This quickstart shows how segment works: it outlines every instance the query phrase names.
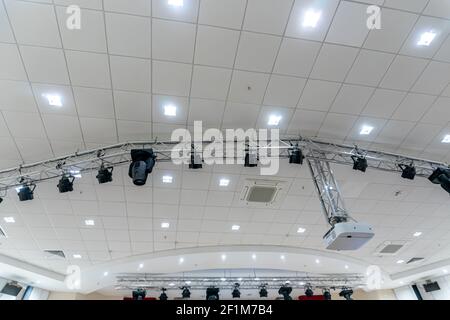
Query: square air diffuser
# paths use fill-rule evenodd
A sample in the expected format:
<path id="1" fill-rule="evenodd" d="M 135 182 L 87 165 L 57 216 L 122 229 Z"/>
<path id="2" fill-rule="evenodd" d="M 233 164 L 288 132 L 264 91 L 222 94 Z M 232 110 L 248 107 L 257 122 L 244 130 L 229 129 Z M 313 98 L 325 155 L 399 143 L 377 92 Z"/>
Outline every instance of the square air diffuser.
<path id="1" fill-rule="evenodd" d="M 277 187 L 275 187 L 274 187 L 252 186 L 254 187 L 251 187 L 248 193 L 246 200 L 249 202 L 264 203 L 268 203 L 272 202 L 275 196 L 277 191 Z"/>

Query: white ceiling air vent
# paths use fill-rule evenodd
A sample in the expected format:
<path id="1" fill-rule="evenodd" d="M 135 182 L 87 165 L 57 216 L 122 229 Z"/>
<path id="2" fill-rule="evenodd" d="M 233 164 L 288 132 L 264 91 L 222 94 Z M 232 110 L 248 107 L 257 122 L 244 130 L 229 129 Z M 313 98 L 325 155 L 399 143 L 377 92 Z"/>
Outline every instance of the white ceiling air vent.
<path id="1" fill-rule="evenodd" d="M 58 257 L 62 258 L 66 258 L 65 253 L 61 250 L 44 250 L 44 251 L 48 256 L 49 257 L 55 256 Z"/>
<path id="2" fill-rule="evenodd" d="M 240 201 L 248 206 L 261 207 L 273 207 L 280 203 L 281 197 L 284 193 L 281 191 L 285 190 L 287 183 L 286 181 L 276 180 L 252 179 L 246 179 L 244 186 L 241 192 Z"/>
<path id="3" fill-rule="evenodd" d="M 377 247 L 374 253 L 375 255 L 384 256 L 394 256 L 398 254 L 407 244 L 407 241 L 386 241 Z"/>
<path id="4" fill-rule="evenodd" d="M 410 264 L 420 262 L 418 261 L 423 261 L 424 259 L 425 258 L 415 257 L 413 258 L 412 258 L 405 264 Z"/>
<path id="5" fill-rule="evenodd" d="M 6 238 L 7 237 L 5 232 L 1 227 L 0 225 L 0 237 L 5 237 Z"/>

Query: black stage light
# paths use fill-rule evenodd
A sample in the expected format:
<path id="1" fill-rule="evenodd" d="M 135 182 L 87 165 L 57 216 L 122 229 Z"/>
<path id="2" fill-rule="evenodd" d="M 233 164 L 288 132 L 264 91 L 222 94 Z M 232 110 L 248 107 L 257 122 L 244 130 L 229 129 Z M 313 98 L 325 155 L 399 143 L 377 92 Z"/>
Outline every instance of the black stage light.
<path id="1" fill-rule="evenodd" d="M 4 202 L 3 201 L 3 199 L 4 198 L 0 197 L 0 203 Z"/>
<path id="2" fill-rule="evenodd" d="M 191 293 L 189 289 L 189 287 L 185 286 L 184 286 L 180 288 L 182 291 L 182 298 L 185 299 L 189 299 L 191 295 Z"/>
<path id="3" fill-rule="evenodd" d="M 260 297 L 263 298 L 267 298 L 268 296 L 268 292 L 266 286 L 261 286 L 261 288 L 259 292 Z"/>
<path id="4" fill-rule="evenodd" d="M 314 294 L 314 293 L 311 287 L 308 287 L 305 291 L 305 295 L 308 297 L 312 297 Z"/>
<path id="5" fill-rule="evenodd" d="M 103 164 L 100 168 L 96 177 L 100 185 L 101 184 L 108 183 L 108 182 L 112 182 L 112 173 L 114 168 L 112 167 L 104 167 Z"/>
<path id="6" fill-rule="evenodd" d="M 232 292 L 232 297 L 235 298 L 240 298 L 241 294 L 239 289 L 240 285 L 239 283 L 235 283 L 234 288 L 234 290 Z"/>
<path id="7" fill-rule="evenodd" d="M 339 296 L 343 297 L 347 300 L 352 300 L 351 295 L 352 297 L 353 291 L 354 290 L 347 288 L 343 288 L 341 292 L 340 291 Z"/>
<path id="8" fill-rule="evenodd" d="M 257 158 L 257 154 L 255 153 L 251 153 L 247 151 L 246 152 L 244 162 L 244 166 L 247 167 L 257 167 L 257 162 L 258 162 Z"/>
<path id="9" fill-rule="evenodd" d="M 440 184 L 443 189 L 449 193 L 450 193 L 450 168 L 437 168 L 433 173 L 428 179 L 434 184 Z"/>
<path id="10" fill-rule="evenodd" d="M 202 169 L 202 160 L 200 155 L 196 153 L 192 153 L 191 156 L 190 164 L 189 165 L 189 169 Z"/>
<path id="11" fill-rule="evenodd" d="M 154 166 L 156 161 L 156 157 L 153 152 L 153 149 L 135 149 L 131 150 L 131 154 L 132 162 L 129 167 L 129 177 L 132 178 L 134 184 L 138 186 L 145 185 L 148 175 L 148 174 L 152 172 Z"/>
<path id="12" fill-rule="evenodd" d="M 76 177 L 63 175 L 59 182 L 57 186 L 59 190 L 60 193 L 65 193 L 74 191 L 73 190 L 73 183 Z"/>
<path id="13" fill-rule="evenodd" d="M 159 297 L 160 300 L 163 301 L 167 301 L 168 299 L 168 297 L 166 293 L 164 292 L 168 289 L 162 288 L 161 291 L 162 291 Z"/>
<path id="14" fill-rule="evenodd" d="M 36 187 L 36 185 L 32 184 L 33 185 L 23 185 L 18 191 L 18 196 L 20 201 L 26 201 L 33 200 L 34 198 L 34 191 Z M 31 189 L 30 187 L 31 186 Z"/>
<path id="15" fill-rule="evenodd" d="M 354 163 L 353 168 L 353 169 L 359 171 L 366 172 L 367 166 L 368 168 L 368 163 L 366 158 L 359 156 L 352 155 L 351 157 Z"/>
<path id="16" fill-rule="evenodd" d="M 416 175 L 416 168 L 412 165 L 399 164 L 400 169 L 402 170 L 402 174 L 401 177 L 405 179 L 414 180 L 414 179 Z"/>
<path id="17" fill-rule="evenodd" d="M 284 300 L 292 300 L 292 297 L 290 295 L 292 291 L 292 287 L 291 287 L 286 284 L 286 285 L 281 286 L 278 292 L 281 296 L 282 295 Z"/>
<path id="18" fill-rule="evenodd" d="M 297 146 L 295 146 L 291 149 L 290 150 L 289 159 L 289 163 L 294 164 L 298 164 L 302 165 L 305 158 L 305 157 L 302 152 L 301 149 L 298 148 L 298 144 Z"/>
<path id="19" fill-rule="evenodd" d="M 206 300 L 219 300 L 219 296 L 220 288 L 210 287 L 206 289 Z"/>
<path id="20" fill-rule="evenodd" d="M 325 289 L 323 292 L 323 296 L 325 300 L 331 300 L 332 298 L 331 294 L 329 289 Z"/>
<path id="21" fill-rule="evenodd" d="M 144 300 L 146 296 L 146 290 L 142 289 L 143 288 L 138 288 L 138 289 L 133 291 L 132 294 L 133 300 Z"/>

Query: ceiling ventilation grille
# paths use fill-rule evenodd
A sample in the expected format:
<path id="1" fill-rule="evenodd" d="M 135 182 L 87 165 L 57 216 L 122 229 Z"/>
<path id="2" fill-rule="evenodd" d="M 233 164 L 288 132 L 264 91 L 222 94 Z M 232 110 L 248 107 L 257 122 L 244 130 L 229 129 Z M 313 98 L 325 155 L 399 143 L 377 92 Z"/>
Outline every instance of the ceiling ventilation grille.
<path id="1" fill-rule="evenodd" d="M 407 242 L 405 241 L 386 241 L 377 247 L 377 248 L 374 253 L 375 255 L 386 256 L 392 256 L 396 255 L 406 246 Z"/>
<path id="2" fill-rule="evenodd" d="M 44 250 L 48 255 L 52 256 L 56 256 L 62 258 L 66 258 L 65 253 L 63 251 L 59 250 Z"/>
<path id="3" fill-rule="evenodd" d="M 259 207 L 271 207 L 276 206 L 280 202 L 281 198 L 286 192 L 282 192 L 286 189 L 286 181 L 276 180 L 254 179 L 245 179 L 244 186 L 241 192 L 240 201 L 248 206 Z"/>
<path id="4" fill-rule="evenodd" d="M 424 258 L 415 257 L 411 259 L 406 263 L 409 264 L 410 264 L 418 262 L 424 260 Z"/>
<path id="5" fill-rule="evenodd" d="M 5 237 L 6 238 L 7 237 L 5 232 L 1 227 L 0 225 L 0 237 Z"/>

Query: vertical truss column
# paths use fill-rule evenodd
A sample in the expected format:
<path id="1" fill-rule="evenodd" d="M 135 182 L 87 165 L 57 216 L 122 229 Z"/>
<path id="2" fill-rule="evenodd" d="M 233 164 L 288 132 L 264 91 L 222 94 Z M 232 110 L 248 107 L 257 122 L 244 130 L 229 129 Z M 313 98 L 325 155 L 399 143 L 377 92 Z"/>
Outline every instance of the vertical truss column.
<path id="1" fill-rule="evenodd" d="M 311 151 L 311 156 L 307 160 L 311 173 L 314 182 L 324 214 L 328 223 L 333 226 L 337 223 L 346 222 L 351 219 L 345 207 L 345 205 L 333 172 L 331 169 L 329 162 L 319 159 L 324 159 L 325 156 L 316 151 Z"/>

